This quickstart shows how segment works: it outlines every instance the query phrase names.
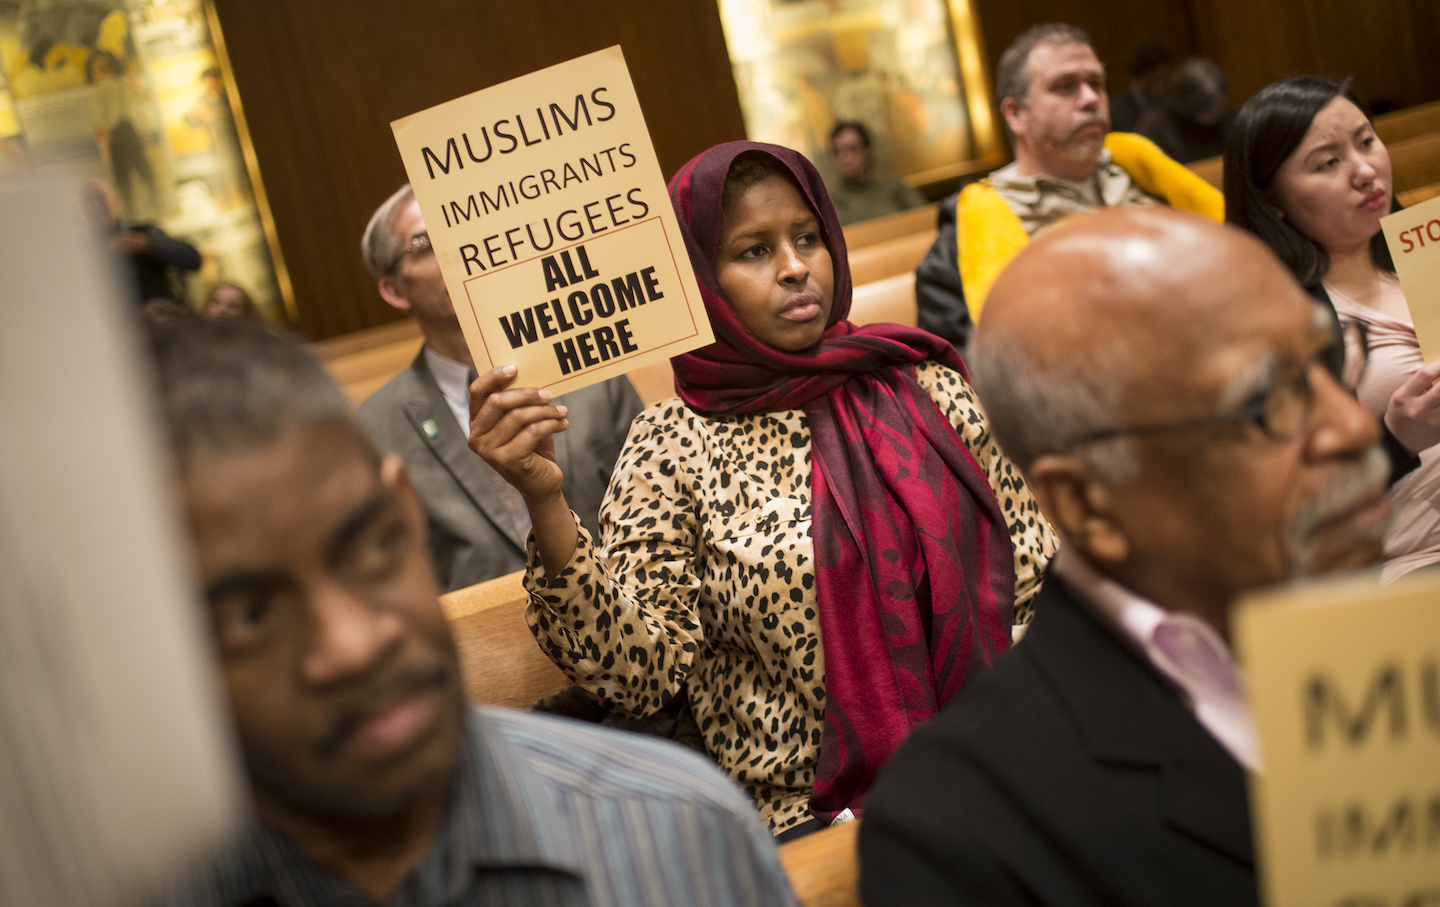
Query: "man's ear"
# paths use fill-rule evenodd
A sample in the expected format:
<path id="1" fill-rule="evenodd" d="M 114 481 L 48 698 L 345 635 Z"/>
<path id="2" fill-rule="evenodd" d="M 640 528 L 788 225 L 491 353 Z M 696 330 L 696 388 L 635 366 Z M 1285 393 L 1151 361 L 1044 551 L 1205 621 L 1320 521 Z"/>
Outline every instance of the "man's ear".
<path id="1" fill-rule="evenodd" d="M 1076 546 L 1093 564 L 1122 563 L 1130 555 L 1130 546 L 1125 527 L 1115 517 L 1113 492 L 1078 455 L 1071 453 L 1040 455 L 1025 472 L 1039 506 L 1068 545 Z"/>
<path id="2" fill-rule="evenodd" d="M 1013 98 L 1003 98 L 1000 104 L 1000 111 L 1011 132 L 1018 138 L 1024 133 L 1023 127 L 1023 107 Z"/>
<path id="3" fill-rule="evenodd" d="M 405 462 L 399 454 L 392 453 L 383 457 L 379 467 L 382 486 L 394 494 L 407 514 L 412 514 L 418 517 L 423 513 L 417 495 L 409 478 Z"/>
<path id="4" fill-rule="evenodd" d="M 404 292 L 398 279 L 393 275 L 385 275 L 380 278 L 377 285 L 380 293 L 385 300 L 393 307 L 408 314 L 411 309 L 411 304 Z"/>

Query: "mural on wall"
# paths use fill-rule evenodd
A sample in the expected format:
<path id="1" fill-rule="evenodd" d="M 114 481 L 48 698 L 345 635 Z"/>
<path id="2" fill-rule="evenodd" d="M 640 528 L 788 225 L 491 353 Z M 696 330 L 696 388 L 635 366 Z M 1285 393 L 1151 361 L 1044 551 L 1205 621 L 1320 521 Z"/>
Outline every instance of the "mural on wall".
<path id="1" fill-rule="evenodd" d="M 872 152 L 880 171 L 904 177 L 978 157 L 971 133 L 946 0 L 720 0 L 721 18 L 750 139 L 789 146 L 805 153 L 829 177 L 834 174 L 828 151 L 830 132 L 837 121 L 857 121 L 865 124 L 872 136 Z"/>
<path id="2" fill-rule="evenodd" d="M 201 0 L 0 0 L 0 178 L 15 172 L 56 173 L 101 179 L 112 188 L 123 224 L 152 224 L 200 249 L 204 261 L 200 271 L 182 279 L 184 298 L 197 307 L 209 288 L 224 280 L 245 288 L 268 319 L 283 323 L 285 316 L 268 247 L 249 180 L 224 79 Z"/>

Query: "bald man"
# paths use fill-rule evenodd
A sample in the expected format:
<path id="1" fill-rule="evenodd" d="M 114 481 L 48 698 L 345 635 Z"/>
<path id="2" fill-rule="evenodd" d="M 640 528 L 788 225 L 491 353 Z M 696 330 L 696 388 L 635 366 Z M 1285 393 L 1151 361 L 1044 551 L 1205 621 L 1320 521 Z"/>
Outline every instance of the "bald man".
<path id="1" fill-rule="evenodd" d="M 1228 643 L 1228 608 L 1245 590 L 1377 561 L 1389 509 L 1377 425 L 1319 362 L 1331 337 L 1327 320 L 1268 250 L 1247 234 L 1163 208 L 1128 208 L 1079 217 L 1040 236 L 996 282 L 968 361 L 998 441 L 1019 466 L 1062 539 L 1023 642 L 911 739 L 883 770 L 869 799 L 861 832 L 862 894 L 866 904 L 1125 905 L 1258 903 L 1244 773 L 1261 769 L 1249 710 Z"/>

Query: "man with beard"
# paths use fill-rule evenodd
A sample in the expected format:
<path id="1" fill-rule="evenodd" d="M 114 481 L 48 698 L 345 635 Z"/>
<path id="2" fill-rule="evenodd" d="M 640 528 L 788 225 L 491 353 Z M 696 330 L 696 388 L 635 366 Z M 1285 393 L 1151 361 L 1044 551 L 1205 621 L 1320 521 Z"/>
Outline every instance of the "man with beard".
<path id="1" fill-rule="evenodd" d="M 238 907 L 242 905 L 578 905 L 795 904 L 770 838 L 742 792 L 702 757 L 675 744 L 531 714 L 465 706 L 457 660 L 426 549 L 424 517 L 400 456 L 378 457 L 339 390 L 304 346 L 248 322 L 195 320 L 155 332 L 161 404 L 179 473 L 179 491 L 258 821 L 234 847 L 174 895 L 174 904 Z"/>
<path id="2" fill-rule="evenodd" d="M 1061 537 L 1024 640 L 909 740 L 881 771 L 861 828 L 862 896 L 870 907 L 923 904 L 1047 905 L 1256 904 L 1258 899 L 1244 772 L 1262 770 L 1243 681 L 1228 646 L 1229 607 L 1242 591 L 1378 561 L 1389 506 L 1377 424 L 1321 363 L 1332 338 L 1329 322 L 1270 251 L 1248 234 L 1187 214 L 1152 207 L 1095 213 L 1046 231 L 998 279 L 972 347 L 970 370 L 999 442 L 1021 470 Z"/>
<path id="3" fill-rule="evenodd" d="M 1015 153 L 1015 160 L 941 205 L 939 235 L 915 273 L 920 326 L 963 347 L 996 277 L 1036 231 L 1072 213 L 1129 204 L 1167 204 L 1223 221 L 1223 199 L 1219 191 L 1163 153 L 1150 140 L 1128 133 L 1107 133 L 1109 122 L 1105 72 L 1084 31 L 1063 23 L 1035 26 L 1018 37 L 999 59 L 995 89 Z"/>

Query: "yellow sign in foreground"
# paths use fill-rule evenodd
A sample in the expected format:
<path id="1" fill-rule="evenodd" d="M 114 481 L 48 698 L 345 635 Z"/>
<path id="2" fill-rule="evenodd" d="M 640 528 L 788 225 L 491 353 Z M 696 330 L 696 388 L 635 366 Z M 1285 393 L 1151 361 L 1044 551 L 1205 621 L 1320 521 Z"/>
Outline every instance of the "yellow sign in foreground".
<path id="1" fill-rule="evenodd" d="M 1440 355 L 1440 196 L 1408 209 L 1387 216 L 1380 221 L 1405 294 L 1423 356 L 1427 362 Z"/>
<path id="2" fill-rule="evenodd" d="M 1419 575 L 1380 588 L 1372 578 L 1304 585 L 1242 601 L 1233 624 L 1236 650 L 1246 670 L 1265 762 L 1263 773 L 1251 777 L 1251 797 L 1264 902 L 1270 907 L 1424 907 L 1440 904 L 1440 577 Z"/>
<path id="3" fill-rule="evenodd" d="M 708 319 L 621 49 L 615 46 L 485 89 L 393 122 L 392 127 L 462 328 L 478 370 L 514 363 L 519 383 L 564 393 L 701 346 L 713 340 Z"/>

